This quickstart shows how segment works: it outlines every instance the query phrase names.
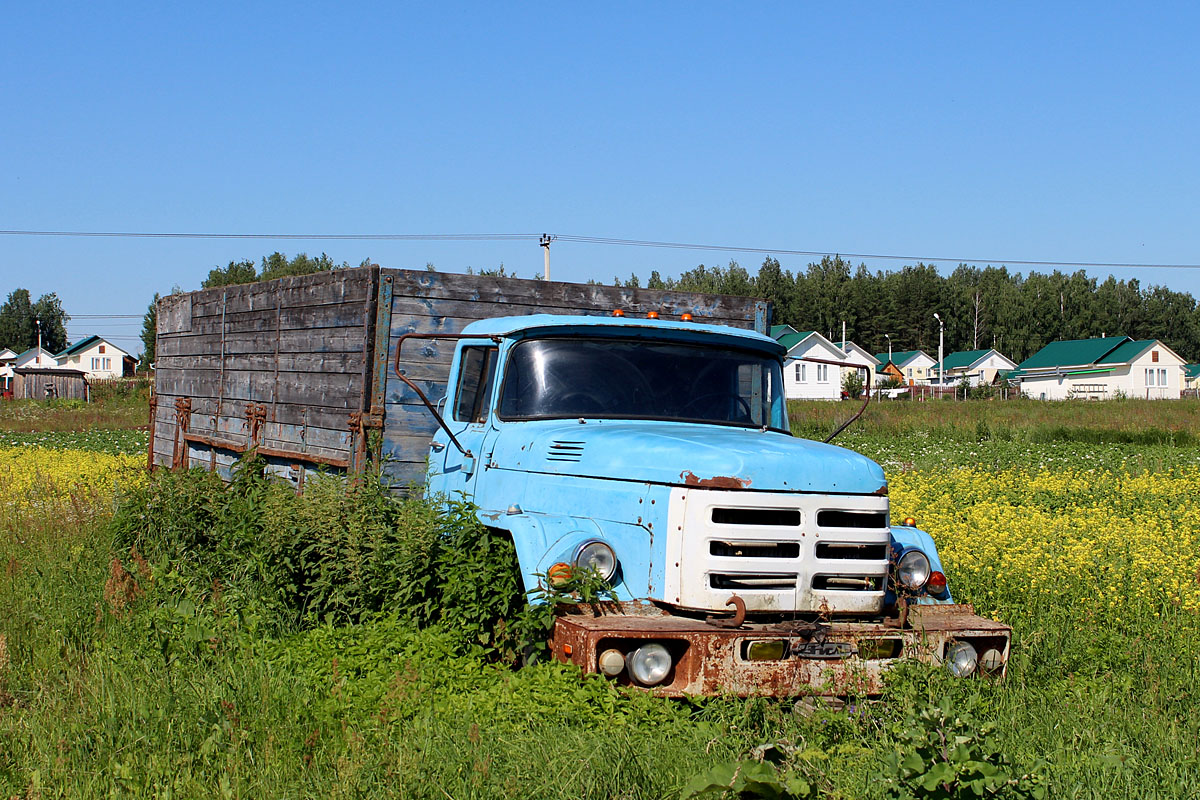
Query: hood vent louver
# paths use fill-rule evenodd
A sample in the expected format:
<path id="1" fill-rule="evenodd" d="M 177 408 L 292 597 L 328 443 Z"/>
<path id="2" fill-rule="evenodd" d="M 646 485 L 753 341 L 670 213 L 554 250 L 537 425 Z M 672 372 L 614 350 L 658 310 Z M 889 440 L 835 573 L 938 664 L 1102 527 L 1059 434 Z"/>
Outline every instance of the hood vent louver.
<path id="1" fill-rule="evenodd" d="M 548 449 L 547 456 L 547 460 L 551 461 L 570 462 L 579 462 L 582 457 L 584 449 L 584 442 L 574 441 L 557 440 L 552 442 Z"/>

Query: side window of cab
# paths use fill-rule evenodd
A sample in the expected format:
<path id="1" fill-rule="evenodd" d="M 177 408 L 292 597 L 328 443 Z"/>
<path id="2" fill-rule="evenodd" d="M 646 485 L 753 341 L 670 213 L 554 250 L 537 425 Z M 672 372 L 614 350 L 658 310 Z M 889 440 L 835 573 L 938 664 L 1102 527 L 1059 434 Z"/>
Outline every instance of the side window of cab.
<path id="1" fill-rule="evenodd" d="M 454 419 L 461 422 L 478 423 L 485 421 L 491 401 L 498 350 L 495 346 L 468 346 L 463 348 L 461 359 L 454 405 Z"/>

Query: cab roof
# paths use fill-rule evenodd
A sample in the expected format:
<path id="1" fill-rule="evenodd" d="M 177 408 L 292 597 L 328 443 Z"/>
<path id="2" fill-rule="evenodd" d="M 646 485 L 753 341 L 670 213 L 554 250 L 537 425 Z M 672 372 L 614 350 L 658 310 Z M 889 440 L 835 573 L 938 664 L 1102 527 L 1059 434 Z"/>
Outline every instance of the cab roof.
<path id="1" fill-rule="evenodd" d="M 712 336 L 722 337 L 729 343 L 765 351 L 779 356 L 785 352 L 784 347 L 770 337 L 751 330 L 704 323 L 630 317 L 542 314 L 498 317 L 473 321 L 463 329 L 462 334 L 485 336 L 509 336 L 528 333 L 578 332 L 582 328 L 604 329 L 611 331 L 626 331 L 633 335 L 645 335 L 655 333 L 666 333 L 674 340 L 699 340 Z"/>

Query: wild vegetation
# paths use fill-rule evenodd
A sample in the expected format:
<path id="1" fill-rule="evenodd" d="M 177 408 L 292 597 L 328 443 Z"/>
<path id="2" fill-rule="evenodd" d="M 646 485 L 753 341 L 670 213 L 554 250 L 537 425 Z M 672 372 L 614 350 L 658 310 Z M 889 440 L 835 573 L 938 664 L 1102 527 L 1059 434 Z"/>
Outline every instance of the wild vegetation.
<path id="1" fill-rule="evenodd" d="M 149 381 L 145 379 L 117 380 L 97 382 L 92 388 L 92 402 L 77 400 L 13 400 L 0 403 L 0 437 L 13 433 L 84 432 L 128 430 L 146 426 L 148 422 Z"/>
<path id="2" fill-rule="evenodd" d="M 314 480 L 302 498 L 247 471 L 229 488 L 202 473 L 144 475 L 135 458 L 30 445 L 0 449 L 0 609 L 0 796 L 166 796 L 697 797 L 1177 797 L 1200 785 L 1200 584 L 1200 500 L 1195 497 L 1200 455 L 1192 442 L 1127 443 L 1036 438 L 1037 427 L 1119 432 L 1130 413 L 1163 431 L 1191 432 L 1165 404 L 1070 404 L 1077 418 L 1038 403 L 1029 429 L 1001 403 L 966 404 L 976 422 L 943 426 L 919 404 L 898 404 L 915 416 L 846 435 L 850 444 L 882 459 L 891 481 L 894 515 L 912 515 L 937 538 L 956 598 L 1014 625 L 1015 637 L 1009 676 L 1001 685 L 913 665 L 895 671 L 885 696 L 800 715 L 790 703 L 758 699 L 658 700 L 544 661 L 518 669 L 540 621 L 522 610 L 504 541 L 491 540 L 463 507 L 443 515 L 422 501 L 396 499 L 369 483 L 355 488 Z"/>

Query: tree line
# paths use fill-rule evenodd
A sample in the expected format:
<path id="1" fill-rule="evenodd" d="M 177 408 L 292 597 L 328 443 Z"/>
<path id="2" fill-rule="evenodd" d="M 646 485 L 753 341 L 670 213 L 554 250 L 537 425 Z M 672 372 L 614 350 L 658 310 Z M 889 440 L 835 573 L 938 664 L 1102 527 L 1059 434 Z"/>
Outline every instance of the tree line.
<path id="1" fill-rule="evenodd" d="M 59 353 L 68 346 L 66 324 L 70 318 L 65 312 L 57 295 L 53 292 L 41 296 L 36 302 L 32 301 L 29 291 L 23 288 L 17 288 L 8 294 L 6 302 L 0 308 L 0 348 L 7 347 L 19 354 L 37 345 L 40 328 L 42 349 L 53 354 Z"/>
<path id="2" fill-rule="evenodd" d="M 1200 360 L 1200 310 L 1191 294 L 1156 286 L 1142 287 L 1138 279 L 1097 281 L 1082 271 L 1021 274 L 1003 267 L 959 265 L 949 276 L 941 276 L 934 266 L 920 263 L 893 271 L 871 270 L 836 256 L 823 259 L 794 274 L 773 257 L 766 257 L 755 276 L 733 260 L 725 267 L 700 265 L 674 278 L 663 278 L 654 270 L 644 284 L 636 274 L 615 285 L 764 297 L 774 304 L 774 323 L 791 325 L 799 330 L 815 330 L 838 342 L 844 320 L 848 338 L 874 353 L 886 352 L 888 334 L 894 351 L 921 349 L 936 357 L 939 325 L 933 314 L 938 312 L 945 324 L 945 352 L 994 348 L 1019 363 L 1051 341 L 1125 335 L 1138 339 L 1158 339 L 1191 363 Z"/>
<path id="3" fill-rule="evenodd" d="M 1155 285 L 1143 288 L 1138 280 L 1094 279 L 1082 271 L 1021 274 L 1002 267 L 961 265 L 945 277 L 932 265 L 919 263 L 888 272 L 828 256 L 793 273 L 772 256 L 765 259 L 755 275 L 732 260 L 726 267 L 699 265 L 675 278 L 664 278 L 655 270 L 644 282 L 637 274 L 613 282 L 619 286 L 763 297 L 773 302 L 775 323 L 818 332 L 840 341 L 843 320 L 848 338 L 874 353 L 887 352 L 889 334 L 894 352 L 921 348 L 936 357 L 938 334 L 937 312 L 945 322 L 945 353 L 994 347 L 1019 363 L 1053 340 L 1129 335 L 1136 339 L 1159 339 L 1189 362 L 1200 361 L 1200 309 L 1192 295 Z M 336 264 L 326 253 L 314 258 L 302 253 L 290 258 L 276 251 L 258 263 L 246 259 L 211 269 L 202 289 L 345 268 L 349 263 Z M 156 307 L 152 301 L 146 314 L 142 336 L 145 353 L 154 358 Z M 496 270 L 480 269 L 477 274 L 507 275 L 503 266 Z"/>

